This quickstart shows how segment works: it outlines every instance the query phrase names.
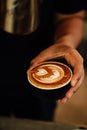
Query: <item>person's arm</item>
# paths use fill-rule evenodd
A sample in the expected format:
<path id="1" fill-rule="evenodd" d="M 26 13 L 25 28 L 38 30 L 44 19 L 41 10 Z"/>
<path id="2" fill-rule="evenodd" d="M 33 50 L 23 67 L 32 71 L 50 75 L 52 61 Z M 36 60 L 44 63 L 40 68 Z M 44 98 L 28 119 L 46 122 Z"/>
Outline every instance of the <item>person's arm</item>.
<path id="1" fill-rule="evenodd" d="M 56 24 L 55 40 L 56 43 L 60 41 L 58 40 L 64 40 L 64 43 L 71 46 L 75 48 L 76 48 L 81 41 L 83 37 L 84 31 L 84 19 L 85 13 L 84 11 L 80 11 L 80 12 L 69 15 L 61 14 L 56 13 L 56 18 L 55 23 L 56 21 L 55 26 Z M 66 40 L 66 43 L 65 42 Z"/>
<path id="2" fill-rule="evenodd" d="M 31 61 L 31 65 L 34 66 L 41 62 L 48 60 L 55 59 L 55 58 L 64 57 L 68 64 L 70 64 L 73 68 L 73 75 L 71 81 L 71 86 L 72 86 L 66 94 L 64 98 L 60 100 L 63 102 L 65 102 L 72 97 L 73 94 L 77 91 L 81 84 L 84 78 L 84 72 L 83 59 L 82 57 L 76 49 L 76 48 L 79 44 L 81 41 L 83 37 L 84 27 L 84 11 L 80 11 L 82 12 L 75 13 L 71 15 L 56 14 L 56 28 L 54 36 L 54 41 L 53 45 L 50 46 L 46 49 L 41 52 Z"/>
<path id="3" fill-rule="evenodd" d="M 70 65 L 74 68 L 73 75 L 71 82 L 72 87 L 71 88 L 66 94 L 66 96 L 60 101 L 65 102 L 67 101 L 67 99 L 71 98 L 72 95 L 77 91 L 81 84 L 84 78 L 84 70 L 83 61 L 84 61 L 82 57 L 76 49 L 81 42 L 82 38 L 83 40 L 84 32 L 84 21 L 85 13 L 84 11 L 80 11 L 80 12 L 70 15 L 56 14 L 56 25 L 59 25 L 58 27 L 56 26 L 56 29 L 54 37 L 54 43 L 58 44 L 57 45 L 57 48 L 59 48 L 58 52 L 59 52 L 57 56 L 61 56 L 65 57 L 65 58 Z"/>

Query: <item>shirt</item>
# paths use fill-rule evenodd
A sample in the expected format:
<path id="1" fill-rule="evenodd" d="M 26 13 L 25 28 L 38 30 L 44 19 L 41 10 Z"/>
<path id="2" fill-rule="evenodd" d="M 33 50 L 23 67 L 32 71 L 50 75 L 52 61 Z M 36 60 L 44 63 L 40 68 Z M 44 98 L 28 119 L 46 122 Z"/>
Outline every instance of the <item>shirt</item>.
<path id="1" fill-rule="evenodd" d="M 87 1 L 85 0 L 78 0 L 80 1 L 76 0 L 55 0 L 54 3 L 54 9 L 55 11 L 60 13 L 69 14 L 77 12 L 83 10 L 87 10 Z"/>

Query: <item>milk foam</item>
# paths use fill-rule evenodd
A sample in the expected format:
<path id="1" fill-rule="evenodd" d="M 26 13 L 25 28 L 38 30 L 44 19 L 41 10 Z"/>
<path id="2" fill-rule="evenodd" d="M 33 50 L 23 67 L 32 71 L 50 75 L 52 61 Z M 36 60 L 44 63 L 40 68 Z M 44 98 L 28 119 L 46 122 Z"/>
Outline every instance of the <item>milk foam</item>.
<path id="1" fill-rule="evenodd" d="M 34 72 L 32 76 L 33 76 L 34 79 L 42 83 L 44 83 L 49 84 L 54 83 L 58 81 L 62 78 L 63 78 L 64 74 L 64 72 L 62 68 L 58 66 L 50 64 L 48 65 L 44 65 L 39 68 L 37 68 L 36 72 Z"/>
<path id="2" fill-rule="evenodd" d="M 67 85 L 70 81 L 72 76 L 72 72 L 70 68 L 68 66 L 58 62 L 45 62 L 41 64 L 40 64 L 37 66 L 33 68 L 30 68 L 27 73 L 28 75 L 28 80 L 31 84 L 37 88 L 48 90 L 50 90 L 60 88 Z"/>

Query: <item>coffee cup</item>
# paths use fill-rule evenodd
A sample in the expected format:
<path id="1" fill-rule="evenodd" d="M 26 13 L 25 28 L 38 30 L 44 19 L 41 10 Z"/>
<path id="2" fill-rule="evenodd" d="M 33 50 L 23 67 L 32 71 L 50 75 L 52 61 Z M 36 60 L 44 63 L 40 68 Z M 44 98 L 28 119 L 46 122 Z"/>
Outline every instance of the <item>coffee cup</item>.
<path id="1" fill-rule="evenodd" d="M 39 64 L 36 66 L 32 68 L 32 67 L 28 69 L 27 73 L 27 77 L 30 84 L 31 84 L 31 88 L 34 93 L 35 94 L 40 97 L 49 99 L 53 100 L 58 99 L 60 99 L 64 97 L 66 93 L 69 89 L 71 87 L 70 83 L 72 76 L 72 72 L 71 68 L 67 65 L 63 63 L 59 62 L 51 61 L 47 61 L 49 62 L 44 62 Z"/>

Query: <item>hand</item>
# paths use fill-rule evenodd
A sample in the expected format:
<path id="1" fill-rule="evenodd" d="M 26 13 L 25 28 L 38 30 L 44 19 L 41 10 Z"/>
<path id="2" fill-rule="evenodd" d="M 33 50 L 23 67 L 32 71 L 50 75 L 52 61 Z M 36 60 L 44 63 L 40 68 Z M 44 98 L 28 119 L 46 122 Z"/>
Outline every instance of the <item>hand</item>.
<path id="1" fill-rule="evenodd" d="M 69 45 L 59 44 L 55 44 L 51 46 L 44 50 L 37 56 L 31 61 L 31 65 L 34 66 L 35 66 L 39 63 L 45 61 L 50 60 L 61 57 L 66 58 L 64 59 L 68 62 L 67 63 L 71 65 L 73 69 L 73 75 L 71 81 L 71 86 L 72 86 L 68 91 L 63 99 L 61 99 L 61 102 L 64 103 L 69 99 L 71 98 L 73 94 L 77 91 L 81 84 L 84 78 L 84 72 L 83 59 L 82 57 L 77 50 L 72 47 L 68 46 Z"/>

